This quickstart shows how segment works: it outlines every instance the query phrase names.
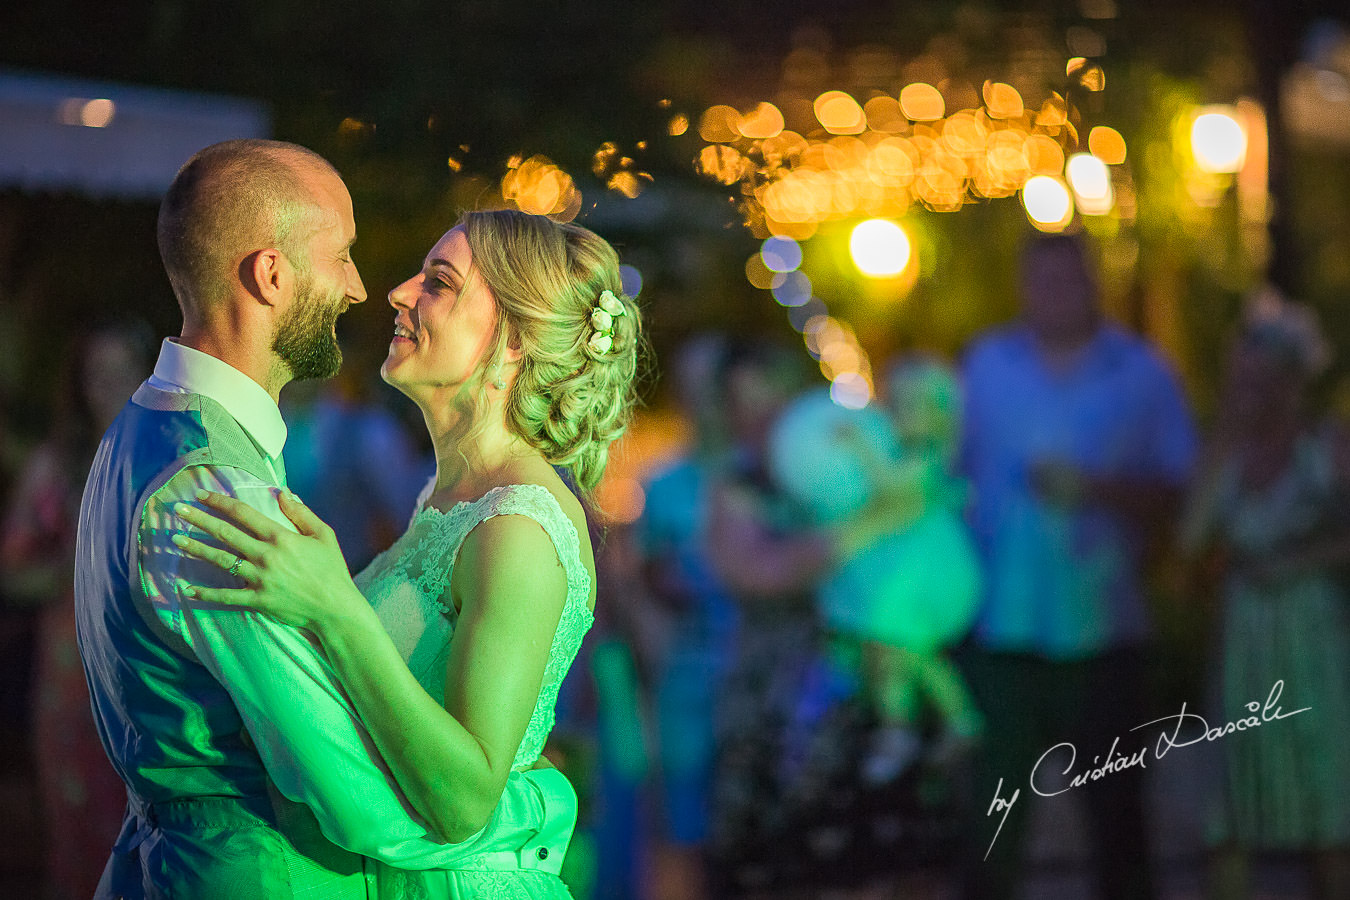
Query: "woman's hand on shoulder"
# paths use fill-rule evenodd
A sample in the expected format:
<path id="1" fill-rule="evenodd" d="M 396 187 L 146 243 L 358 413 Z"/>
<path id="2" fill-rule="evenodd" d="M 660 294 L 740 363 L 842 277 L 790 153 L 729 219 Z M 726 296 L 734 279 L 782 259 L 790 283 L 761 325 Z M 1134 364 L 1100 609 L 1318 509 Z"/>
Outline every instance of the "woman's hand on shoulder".
<path id="1" fill-rule="evenodd" d="M 173 535 L 173 542 L 186 554 L 215 565 L 244 585 L 237 588 L 218 588 L 192 585 L 184 588 L 184 595 L 200 602 L 263 612 L 287 624 L 308 629 L 321 636 L 326 627 L 368 606 L 351 580 L 333 530 L 287 490 L 279 491 L 278 506 L 294 526 L 293 531 L 244 502 L 217 492 L 199 491 L 196 498 L 203 508 L 181 503 L 174 511 L 180 517 L 224 546 L 216 548 L 183 534 Z"/>

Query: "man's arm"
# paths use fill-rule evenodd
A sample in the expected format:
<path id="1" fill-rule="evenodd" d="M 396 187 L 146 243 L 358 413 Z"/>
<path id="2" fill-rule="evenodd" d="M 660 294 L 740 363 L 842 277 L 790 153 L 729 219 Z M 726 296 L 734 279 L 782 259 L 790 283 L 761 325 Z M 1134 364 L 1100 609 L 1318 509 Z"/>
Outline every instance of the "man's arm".
<path id="1" fill-rule="evenodd" d="M 311 808 L 325 835 L 342 847 L 407 869 L 447 868 L 484 849 L 506 849 L 523 844 L 545 823 L 541 791 L 525 777 L 511 778 L 493 826 L 459 844 L 446 844 L 432 835 L 405 798 L 312 637 L 260 614 L 211 607 L 181 597 L 182 585 L 224 586 L 233 579 L 213 567 L 184 556 L 170 541 L 171 534 L 191 528 L 173 512 L 175 503 L 193 502 L 197 489 L 216 490 L 236 496 L 285 526 L 292 527 L 275 502 L 275 488 L 236 468 L 191 467 L 175 475 L 146 505 L 139 537 L 142 584 L 160 619 L 183 637 L 195 654 L 230 693 L 270 776 L 282 794 Z M 519 826 L 506 827 L 503 817 Z"/>

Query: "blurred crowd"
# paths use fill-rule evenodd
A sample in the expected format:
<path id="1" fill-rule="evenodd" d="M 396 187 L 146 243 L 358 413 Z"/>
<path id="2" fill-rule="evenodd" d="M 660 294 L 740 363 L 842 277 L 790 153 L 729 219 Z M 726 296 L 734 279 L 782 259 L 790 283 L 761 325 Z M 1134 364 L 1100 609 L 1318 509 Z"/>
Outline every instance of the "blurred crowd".
<path id="1" fill-rule="evenodd" d="M 692 336 L 659 366 L 689 436 L 679 456 L 649 465 L 640 519 L 596 530 L 601 579 L 596 626 L 565 689 L 549 754 L 578 785 L 583 818 L 563 872 L 578 899 L 814 896 L 856 890 L 899 896 L 1014 898 L 1024 883 L 1030 829 L 1038 802 L 1070 792 L 1081 805 L 1096 897 L 1160 897 L 1148 779 L 1185 754 L 1210 776 L 1197 790 L 1207 892 L 1218 899 L 1249 896 L 1251 863 L 1275 852 L 1305 867 L 1308 897 L 1350 898 L 1350 478 L 1350 432 L 1314 409 L 1309 392 L 1331 356 L 1313 315 L 1269 289 L 1251 297 L 1229 344 L 1216 416 L 1201 436 L 1177 374 L 1155 347 L 1101 315 L 1089 249 L 1074 235 L 1031 240 L 1022 256 L 1019 318 L 975 338 L 956 361 L 914 352 L 889 361 L 869 407 L 848 410 L 813 383 L 803 351 L 767 340 L 711 333 Z M 89 897 L 119 823 L 125 798 L 95 736 L 75 641 L 70 576 L 81 485 L 101 433 L 151 367 L 152 341 L 136 326 L 93 327 L 71 349 L 49 435 L 8 468 L 1 549 L 8 732 L 28 739 L 50 898 Z M 400 533 L 434 464 L 380 391 L 349 372 L 331 382 L 296 386 L 283 400 L 290 486 L 334 527 L 354 572 Z M 1160 620 L 1203 623 L 1181 639 L 1203 679 L 1169 691 Z"/>

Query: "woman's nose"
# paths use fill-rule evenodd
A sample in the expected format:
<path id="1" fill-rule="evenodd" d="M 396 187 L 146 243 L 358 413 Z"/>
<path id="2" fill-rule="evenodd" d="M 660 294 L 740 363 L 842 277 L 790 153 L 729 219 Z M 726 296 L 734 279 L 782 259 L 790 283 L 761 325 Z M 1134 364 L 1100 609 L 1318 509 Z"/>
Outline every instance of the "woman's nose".
<path id="1" fill-rule="evenodd" d="M 397 308 L 406 308 L 411 306 L 416 293 L 415 284 L 417 277 L 409 279 L 392 289 L 388 295 L 388 303 Z"/>

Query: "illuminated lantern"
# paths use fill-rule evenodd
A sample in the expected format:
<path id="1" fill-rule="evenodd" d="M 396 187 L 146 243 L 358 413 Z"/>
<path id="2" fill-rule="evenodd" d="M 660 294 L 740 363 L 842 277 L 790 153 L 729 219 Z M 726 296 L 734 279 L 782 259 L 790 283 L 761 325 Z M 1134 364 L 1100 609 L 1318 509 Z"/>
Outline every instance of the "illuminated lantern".
<path id="1" fill-rule="evenodd" d="M 1038 175 L 1029 179 L 1023 187 L 1022 200 L 1029 219 L 1038 229 L 1046 231 L 1058 231 L 1063 229 L 1072 218 L 1073 204 L 1068 188 L 1058 179 L 1050 176 Z"/>
<path id="2" fill-rule="evenodd" d="M 899 275 L 909 263 L 912 251 L 911 241 L 903 228 L 893 222 L 883 219 L 871 219 L 855 225 L 850 238 L 850 253 L 857 268 L 869 277 L 893 277 Z"/>
<path id="3" fill-rule="evenodd" d="M 1233 109 L 1221 106 L 1205 108 L 1193 121 L 1191 131 L 1191 146 L 1198 168 L 1211 173 L 1233 173 L 1241 170 L 1247 148 L 1247 136 Z"/>

